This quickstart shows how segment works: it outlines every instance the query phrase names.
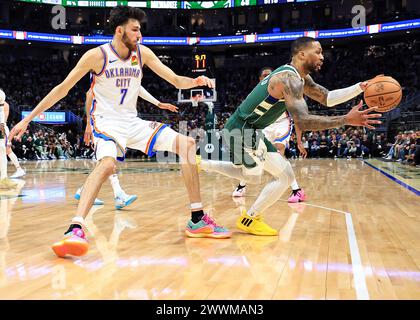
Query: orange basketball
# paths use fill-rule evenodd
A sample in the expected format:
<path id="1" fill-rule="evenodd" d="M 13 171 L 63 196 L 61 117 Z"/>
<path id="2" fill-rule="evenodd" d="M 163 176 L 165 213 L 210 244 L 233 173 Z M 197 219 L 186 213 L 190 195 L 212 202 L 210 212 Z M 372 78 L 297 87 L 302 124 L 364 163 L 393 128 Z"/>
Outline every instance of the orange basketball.
<path id="1" fill-rule="evenodd" d="M 369 84 L 364 92 L 364 99 L 366 103 L 369 108 L 378 107 L 378 112 L 387 112 L 393 109 L 398 106 L 401 101 L 402 97 L 402 90 L 400 84 L 396 80 L 391 77 L 387 76 L 378 76 L 369 81 Z"/>

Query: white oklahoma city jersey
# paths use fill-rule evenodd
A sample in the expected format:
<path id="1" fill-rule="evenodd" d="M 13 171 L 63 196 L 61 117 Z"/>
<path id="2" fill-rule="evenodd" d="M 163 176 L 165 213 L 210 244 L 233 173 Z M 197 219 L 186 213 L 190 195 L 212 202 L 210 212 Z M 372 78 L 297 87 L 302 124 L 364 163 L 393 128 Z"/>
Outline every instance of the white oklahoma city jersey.
<path id="1" fill-rule="evenodd" d="M 137 117 L 137 101 L 140 88 L 142 75 L 141 60 L 141 53 L 138 45 L 136 51 L 131 52 L 129 57 L 120 58 L 110 43 L 100 46 L 105 58 L 104 66 L 99 74 L 93 74 L 92 81 L 93 102 L 90 114 L 93 131 L 97 161 L 107 157 L 112 157 L 122 161 L 124 160 L 126 148 L 130 148 L 140 150 L 150 156 L 154 154 L 156 150 L 171 151 L 178 133 L 163 124 L 144 120 Z"/>
<path id="2" fill-rule="evenodd" d="M 93 74 L 91 87 L 93 92 L 93 103 L 91 113 L 94 117 L 100 116 L 105 117 L 111 116 L 120 118 L 130 118 L 137 117 L 137 101 L 143 75 L 142 71 L 140 50 L 138 45 L 136 51 L 132 51 L 128 57 L 119 57 L 111 43 L 99 46 L 104 55 L 104 64 L 103 68 L 99 74 Z"/>

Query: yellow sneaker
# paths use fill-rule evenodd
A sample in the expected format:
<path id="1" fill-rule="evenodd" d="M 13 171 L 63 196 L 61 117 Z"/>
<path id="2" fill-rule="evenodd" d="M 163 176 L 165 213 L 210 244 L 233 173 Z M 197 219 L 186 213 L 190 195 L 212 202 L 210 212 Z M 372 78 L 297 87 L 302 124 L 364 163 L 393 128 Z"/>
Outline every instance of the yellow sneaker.
<path id="1" fill-rule="evenodd" d="M 201 161 L 201 157 L 200 155 L 196 155 L 196 156 L 197 172 L 200 173 L 201 171 L 201 166 L 200 168 Z"/>
<path id="2" fill-rule="evenodd" d="M 267 224 L 263 220 L 263 216 L 259 215 L 255 217 L 252 217 L 247 214 L 246 210 L 242 210 L 241 214 L 237 220 L 236 223 L 237 228 L 243 231 L 254 235 L 269 236 L 273 236 L 278 235 L 278 231 L 272 228 Z"/>

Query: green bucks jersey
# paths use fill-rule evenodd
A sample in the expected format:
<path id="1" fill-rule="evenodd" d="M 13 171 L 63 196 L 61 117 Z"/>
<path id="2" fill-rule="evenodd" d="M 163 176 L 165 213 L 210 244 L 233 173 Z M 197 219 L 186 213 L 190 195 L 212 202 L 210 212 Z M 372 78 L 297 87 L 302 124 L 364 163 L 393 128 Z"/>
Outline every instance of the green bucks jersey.
<path id="1" fill-rule="evenodd" d="M 268 85 L 269 81 L 273 75 L 283 72 L 293 72 L 301 79 L 300 75 L 294 67 L 290 65 L 283 65 L 275 70 L 258 84 L 240 105 L 227 122 L 225 127 L 230 130 L 237 128 L 244 128 L 263 129 L 275 122 L 286 110 L 286 105 L 284 99 L 277 99 L 269 95 L 268 90 Z"/>

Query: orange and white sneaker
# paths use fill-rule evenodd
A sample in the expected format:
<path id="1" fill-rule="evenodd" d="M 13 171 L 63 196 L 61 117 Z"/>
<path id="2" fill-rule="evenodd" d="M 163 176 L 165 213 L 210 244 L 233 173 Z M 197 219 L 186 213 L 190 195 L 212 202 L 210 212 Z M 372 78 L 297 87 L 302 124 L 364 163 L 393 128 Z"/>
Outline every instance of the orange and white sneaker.
<path id="1" fill-rule="evenodd" d="M 64 257 L 67 255 L 77 256 L 81 256 L 85 255 L 88 251 L 89 245 L 83 230 L 79 228 L 74 228 L 72 231 L 67 233 L 62 240 L 53 244 L 52 248 L 55 254 L 59 257 Z"/>

